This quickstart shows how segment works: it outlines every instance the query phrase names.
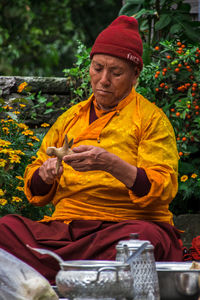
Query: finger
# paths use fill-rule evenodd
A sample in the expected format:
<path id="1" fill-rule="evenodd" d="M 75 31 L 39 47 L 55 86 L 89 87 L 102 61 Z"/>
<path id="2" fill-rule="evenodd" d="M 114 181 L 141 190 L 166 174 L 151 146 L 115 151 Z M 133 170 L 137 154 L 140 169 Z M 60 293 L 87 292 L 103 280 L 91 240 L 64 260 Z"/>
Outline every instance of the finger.
<path id="1" fill-rule="evenodd" d="M 81 161 L 85 159 L 87 159 L 85 158 L 89 155 L 88 154 L 87 152 L 82 152 L 84 153 L 79 153 L 67 155 L 63 157 L 63 161 L 67 163 L 69 162 L 76 161 Z"/>
<path id="2" fill-rule="evenodd" d="M 72 150 L 77 153 L 88 151 L 92 149 L 93 148 L 95 147 L 91 145 L 81 145 L 77 147 L 72 148 L 74 149 Z"/>

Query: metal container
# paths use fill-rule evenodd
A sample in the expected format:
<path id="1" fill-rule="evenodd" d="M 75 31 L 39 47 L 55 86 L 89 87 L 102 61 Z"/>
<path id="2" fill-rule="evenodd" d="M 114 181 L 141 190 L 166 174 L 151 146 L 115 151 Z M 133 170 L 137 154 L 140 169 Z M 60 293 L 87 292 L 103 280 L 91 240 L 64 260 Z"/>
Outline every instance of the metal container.
<path id="1" fill-rule="evenodd" d="M 61 269 L 56 276 L 56 283 L 58 290 L 61 295 L 70 299 L 80 298 L 81 299 L 114 299 L 118 300 L 127 299 L 133 299 L 133 279 L 130 267 L 130 265 L 121 262 L 111 261 L 93 261 L 81 260 L 79 261 L 65 261 L 60 264 Z"/>
<path id="2" fill-rule="evenodd" d="M 69 299 L 96 299 L 133 300 L 133 278 L 130 264 L 128 263 L 114 261 L 88 260 L 81 260 L 65 261 L 59 256 L 53 252 L 45 249 L 34 248 L 28 245 L 26 247 L 43 255 L 49 255 L 55 258 L 58 262 L 61 269 L 56 276 L 56 288 L 59 294 L 60 295 Z M 136 254 L 140 252 L 139 248 Z M 129 261 L 134 258 L 133 256 Z"/>
<path id="3" fill-rule="evenodd" d="M 130 240 L 119 241 L 116 247 L 117 253 L 116 257 L 116 261 L 127 262 L 127 258 L 131 255 L 145 242 L 147 243 L 147 246 L 137 258 L 132 261 L 131 266 L 131 270 L 133 275 L 134 281 L 133 286 L 134 296 L 134 300 L 159 300 L 160 296 L 158 278 L 153 250 L 155 249 L 152 244 L 148 241 L 141 240 L 137 239 L 137 234 L 132 234 Z"/>
<path id="4" fill-rule="evenodd" d="M 200 294 L 200 270 L 190 270 L 192 263 L 190 262 L 157 262 L 156 267 L 158 275 L 160 290 L 161 300 L 196 300 Z"/>

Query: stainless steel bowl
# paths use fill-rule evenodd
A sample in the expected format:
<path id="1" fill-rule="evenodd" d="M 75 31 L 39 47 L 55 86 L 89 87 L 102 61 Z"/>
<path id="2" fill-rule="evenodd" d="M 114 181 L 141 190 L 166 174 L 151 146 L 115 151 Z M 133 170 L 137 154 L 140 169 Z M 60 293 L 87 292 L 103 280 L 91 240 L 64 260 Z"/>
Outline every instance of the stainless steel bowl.
<path id="1" fill-rule="evenodd" d="M 190 262 L 156 262 L 156 271 L 157 269 L 159 283 L 161 300 L 197 300 L 198 296 L 200 292 L 199 280 L 200 274 L 200 270 L 190 270 L 192 263 Z"/>

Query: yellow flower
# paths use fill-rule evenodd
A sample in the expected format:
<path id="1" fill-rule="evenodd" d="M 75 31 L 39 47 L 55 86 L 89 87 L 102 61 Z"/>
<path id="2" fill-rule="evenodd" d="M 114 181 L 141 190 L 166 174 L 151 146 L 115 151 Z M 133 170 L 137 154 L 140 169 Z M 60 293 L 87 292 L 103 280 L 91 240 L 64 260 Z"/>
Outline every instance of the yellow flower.
<path id="1" fill-rule="evenodd" d="M 7 147 L 12 144 L 11 143 L 11 142 L 0 139 L 0 147 Z"/>
<path id="2" fill-rule="evenodd" d="M 3 190 L 1 188 L 0 190 L 0 196 L 3 196 L 5 194 Z"/>
<path id="3" fill-rule="evenodd" d="M 16 115 L 21 113 L 18 111 L 13 111 L 13 114 L 17 114 Z"/>
<path id="4" fill-rule="evenodd" d="M 43 123 L 42 125 L 41 123 L 41 127 L 49 127 L 51 125 L 47 123 Z"/>
<path id="5" fill-rule="evenodd" d="M 2 129 L 7 135 L 9 132 L 9 128 L 7 127 L 2 127 Z"/>
<path id="6" fill-rule="evenodd" d="M 14 150 L 14 152 L 13 150 L 14 154 L 18 154 L 25 155 L 25 153 L 20 150 Z"/>
<path id="7" fill-rule="evenodd" d="M 9 159 L 11 163 L 20 163 L 20 157 L 19 156 L 14 154 L 15 155 L 10 155 Z"/>
<path id="8" fill-rule="evenodd" d="M 27 145 L 32 146 L 30 147 L 35 146 L 31 143 L 27 143 Z"/>
<path id="9" fill-rule="evenodd" d="M 22 176 L 16 176 L 16 178 L 23 181 L 24 180 Z"/>
<path id="10" fill-rule="evenodd" d="M 22 123 L 18 123 L 17 126 L 22 129 L 27 130 L 29 128 L 26 124 Z"/>
<path id="11" fill-rule="evenodd" d="M 26 130 L 21 133 L 27 136 L 30 135 L 32 135 L 34 134 L 34 132 L 30 130 Z"/>
<path id="12" fill-rule="evenodd" d="M 30 137 L 34 140 L 39 142 L 40 141 L 39 138 L 38 138 L 35 136 Z"/>
<path id="13" fill-rule="evenodd" d="M 6 120 L 8 121 L 6 122 L 15 123 L 15 121 L 9 116 L 7 117 L 11 119 Z"/>
<path id="14" fill-rule="evenodd" d="M 28 82 L 25 82 L 21 83 L 18 87 L 18 92 L 21 93 L 28 84 L 26 83 Z"/>
<path id="15" fill-rule="evenodd" d="M 26 105 L 24 104 L 20 104 L 18 105 L 22 108 L 26 107 Z"/>
<path id="16" fill-rule="evenodd" d="M 191 178 L 196 178 L 198 175 L 194 173 L 191 175 Z"/>
<path id="17" fill-rule="evenodd" d="M 7 105 L 2 107 L 5 109 L 6 109 L 10 110 L 14 108 L 8 105 Z"/>
<path id="18" fill-rule="evenodd" d="M 182 181 L 180 182 L 184 182 L 188 180 L 188 176 L 187 175 L 183 175 L 180 180 Z"/>
<path id="19" fill-rule="evenodd" d="M 35 160 L 36 158 L 36 156 L 32 156 L 31 159 Z"/>
<path id="20" fill-rule="evenodd" d="M 0 167 L 5 167 L 5 166 L 7 162 L 5 159 L 0 159 Z"/>
<path id="21" fill-rule="evenodd" d="M 0 205 L 4 206 L 5 205 L 7 204 L 7 200 L 3 198 L 0 198 Z"/>
<path id="22" fill-rule="evenodd" d="M 22 202 L 22 199 L 18 197 L 14 196 L 12 198 L 12 202 Z"/>
<path id="23" fill-rule="evenodd" d="M 24 191 L 24 188 L 19 186 L 15 188 L 20 191 Z"/>
<path id="24" fill-rule="evenodd" d="M 9 149 L 2 149 L 1 148 L 0 153 L 7 154 L 14 154 L 14 150 L 11 148 L 7 148 Z"/>

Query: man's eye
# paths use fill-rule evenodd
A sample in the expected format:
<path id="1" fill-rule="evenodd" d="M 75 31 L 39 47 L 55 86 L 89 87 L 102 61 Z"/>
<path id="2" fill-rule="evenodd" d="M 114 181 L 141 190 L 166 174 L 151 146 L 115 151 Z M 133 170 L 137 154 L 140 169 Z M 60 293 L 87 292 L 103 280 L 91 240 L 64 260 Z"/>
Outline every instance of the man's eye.
<path id="1" fill-rule="evenodd" d="M 113 73 L 113 75 L 117 77 L 122 75 L 120 74 L 122 73 Z"/>
<path id="2" fill-rule="evenodd" d="M 95 71 L 99 72 L 103 69 L 99 68 L 95 68 L 94 67 Z"/>

